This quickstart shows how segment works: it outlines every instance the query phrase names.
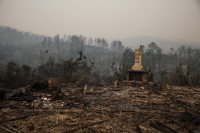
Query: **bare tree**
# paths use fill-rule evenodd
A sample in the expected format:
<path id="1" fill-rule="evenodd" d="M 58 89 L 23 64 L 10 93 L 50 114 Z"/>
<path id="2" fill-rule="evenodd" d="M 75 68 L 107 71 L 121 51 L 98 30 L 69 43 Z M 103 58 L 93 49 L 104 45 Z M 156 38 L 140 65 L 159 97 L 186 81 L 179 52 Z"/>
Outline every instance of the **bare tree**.
<path id="1" fill-rule="evenodd" d="M 189 46 L 187 50 L 188 53 L 188 57 L 190 60 L 191 56 L 192 48 L 190 47 Z"/>
<path id="2" fill-rule="evenodd" d="M 155 42 L 151 42 L 153 43 L 148 44 L 147 53 L 148 51 L 151 57 L 151 63 L 150 64 L 153 71 L 157 70 L 156 69 L 156 53 L 158 49 L 159 48 Z"/>
<path id="3" fill-rule="evenodd" d="M 184 57 L 184 61 L 186 58 L 185 57 L 186 51 L 186 47 L 185 46 L 181 46 L 181 52 L 182 50 Z"/>
<path id="4" fill-rule="evenodd" d="M 172 47 L 170 48 L 171 52 L 171 61 L 173 65 L 174 57 L 174 48 Z"/>

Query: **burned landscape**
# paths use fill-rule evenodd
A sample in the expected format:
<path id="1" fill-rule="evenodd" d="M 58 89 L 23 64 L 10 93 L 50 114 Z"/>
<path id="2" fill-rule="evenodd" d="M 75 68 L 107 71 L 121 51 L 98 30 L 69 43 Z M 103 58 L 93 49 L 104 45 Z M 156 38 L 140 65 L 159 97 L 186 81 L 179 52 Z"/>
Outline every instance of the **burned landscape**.
<path id="1" fill-rule="evenodd" d="M 179 47 L 181 48 L 179 57 L 177 51 L 173 52 L 173 47 L 169 55 L 162 53 L 162 49 L 154 42 L 148 44 L 145 51 L 146 46 L 140 45 L 138 49 L 132 50 L 129 48 L 124 49 L 124 47 L 120 41 L 114 41 L 113 40 L 111 49 L 107 49 L 103 47 L 107 43 L 105 39 L 99 39 L 99 46 L 87 46 L 82 36 L 77 36 L 73 35 L 65 41 L 66 45 L 61 45 L 61 41 L 55 42 L 59 40 L 59 36 L 55 36 L 55 41 L 52 46 L 59 49 L 52 51 L 48 49 L 32 54 L 38 56 L 39 60 L 31 57 L 22 56 L 21 61 L 26 58 L 30 61 L 34 59 L 32 65 L 20 64 L 14 60 L 1 64 L 0 69 L 0 132 L 7 132 L 11 133 L 18 132 L 31 133 L 40 132 L 49 133 L 54 132 L 58 133 L 73 132 L 89 133 L 98 132 L 118 132 L 149 133 L 162 132 L 169 133 L 173 132 L 180 133 L 186 133 L 190 132 L 197 133 L 200 131 L 200 92 L 199 49 L 190 49 L 186 52 L 186 46 Z M 66 51 L 74 50 L 71 58 L 64 59 L 65 56 L 70 57 Z M 93 55 L 92 51 L 96 51 L 96 58 L 91 59 Z M 43 45 L 48 43 L 44 37 Z M 118 50 L 112 48 L 118 45 Z M 40 43 L 38 46 L 36 49 L 40 49 Z M 8 46 L 2 45 L 2 49 Z M 61 48 L 66 50 L 58 51 Z M 61 53 L 62 57 L 57 57 Z M 37 68 L 33 64 L 38 64 Z M 6 58 L 1 60 L 5 62 Z"/>
<path id="2" fill-rule="evenodd" d="M 157 132 L 163 132 L 167 133 L 171 132 L 182 133 L 193 132 L 198 133 L 200 129 L 199 123 L 200 119 L 199 106 L 200 94 L 199 87 L 162 86 L 149 82 L 146 86 L 139 85 L 135 86 L 113 85 L 90 85 L 82 86 L 74 84 L 49 85 L 52 87 L 36 89 L 30 86 L 22 88 L 20 88 L 20 93 L 15 93 L 15 95 L 11 96 L 15 91 L 6 92 L 7 100 L 1 102 L 1 110 L 0 114 L 1 122 L 0 130 L 7 132 L 47 132 L 58 132 L 62 133 L 67 132 L 134 132 L 142 133 Z"/>
<path id="3" fill-rule="evenodd" d="M 148 1 L 128 0 L 29 0 L 0 0 L 0 133 L 122 133 L 200 133 L 200 19 L 200 4 L 199 0 L 184 0 L 168 1 L 154 0 Z"/>
<path id="4" fill-rule="evenodd" d="M 26 87 L 22 87 L 14 90 L 10 89 L 1 89 L 1 122 L 0 130 L 4 132 L 47 132 L 59 132 L 61 133 L 74 132 L 134 132 L 141 133 L 158 132 L 172 133 L 173 132 L 191 132 L 195 133 L 199 132 L 200 128 L 199 121 L 200 123 L 200 93 L 199 86 L 176 86 L 156 84 L 147 80 L 148 72 L 143 67 L 141 63 L 142 52 L 141 49 L 136 49 L 135 54 L 135 63 L 133 67 L 127 71 L 128 77 L 121 82 L 116 80 L 113 84 L 80 84 L 79 82 L 75 83 L 59 83 L 59 78 L 50 78 L 47 80 L 43 77 L 39 76 L 33 84 Z"/>

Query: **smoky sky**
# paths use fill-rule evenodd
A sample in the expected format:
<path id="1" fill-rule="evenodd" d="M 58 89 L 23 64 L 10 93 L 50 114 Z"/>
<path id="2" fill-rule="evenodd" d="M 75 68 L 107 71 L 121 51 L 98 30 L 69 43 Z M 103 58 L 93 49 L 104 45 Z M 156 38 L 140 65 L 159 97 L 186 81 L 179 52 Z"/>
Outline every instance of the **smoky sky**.
<path id="1" fill-rule="evenodd" d="M 200 42 L 200 4 L 199 0 L 0 0 L 0 25 L 7 26 L 20 30 L 54 37 L 56 34 L 65 35 L 63 34 L 70 35 L 75 34 L 90 37 L 97 37 L 113 39 L 128 38 L 136 36 L 152 36 L 170 39 L 180 39 L 196 41 Z"/>

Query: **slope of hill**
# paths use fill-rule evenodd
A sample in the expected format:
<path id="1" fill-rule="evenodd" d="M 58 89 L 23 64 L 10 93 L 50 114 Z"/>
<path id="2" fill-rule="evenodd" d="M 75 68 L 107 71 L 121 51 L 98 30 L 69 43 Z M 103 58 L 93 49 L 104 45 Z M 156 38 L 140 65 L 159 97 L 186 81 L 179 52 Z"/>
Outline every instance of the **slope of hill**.
<path id="1" fill-rule="evenodd" d="M 16 29 L 9 27 L 4 26 L 0 26 L 0 45 L 23 45 L 36 43 L 40 42 L 40 44 L 43 40 L 45 36 L 44 35 L 32 34 L 34 33 L 20 31 Z"/>

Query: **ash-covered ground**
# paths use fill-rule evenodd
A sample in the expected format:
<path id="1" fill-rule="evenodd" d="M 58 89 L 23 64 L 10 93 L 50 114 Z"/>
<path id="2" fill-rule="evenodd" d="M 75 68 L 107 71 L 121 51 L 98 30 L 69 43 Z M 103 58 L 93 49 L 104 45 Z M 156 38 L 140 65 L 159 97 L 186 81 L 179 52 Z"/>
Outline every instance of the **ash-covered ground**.
<path id="1" fill-rule="evenodd" d="M 84 86 L 68 84 L 63 84 L 56 88 L 56 90 L 47 93 L 47 90 L 27 89 L 21 94 L 10 97 L 10 99 L 1 101 L 0 120 L 0 132 L 13 132 L 36 133 L 62 133 L 66 132 L 83 133 L 148 133 L 167 132 L 169 133 L 174 132 L 185 133 L 192 132 L 196 133 L 200 132 L 200 87 L 180 87 L 170 86 L 164 87 L 157 85 L 140 86 L 134 87 L 126 86 L 102 85 Z"/>

